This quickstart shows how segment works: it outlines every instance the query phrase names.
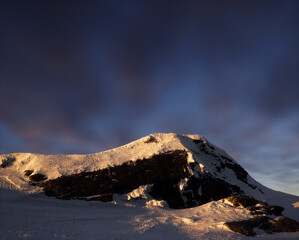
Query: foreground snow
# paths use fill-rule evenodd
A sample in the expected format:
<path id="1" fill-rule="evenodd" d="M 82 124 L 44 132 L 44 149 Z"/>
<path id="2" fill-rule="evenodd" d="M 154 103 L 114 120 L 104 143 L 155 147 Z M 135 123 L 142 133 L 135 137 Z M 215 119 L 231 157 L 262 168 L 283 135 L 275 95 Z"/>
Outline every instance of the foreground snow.
<path id="1" fill-rule="evenodd" d="M 234 208 L 228 202 L 214 201 L 198 207 L 180 210 L 176 210 L 154 206 L 150 204 L 146 205 L 144 200 L 135 200 L 134 205 L 125 202 L 116 204 L 116 203 L 89 202 L 77 200 L 73 200 L 65 201 L 47 197 L 43 194 L 25 195 L 21 193 L 9 190 L 2 190 L 0 196 L 1 212 L 0 239 L 6 240 L 21 239 L 34 239 L 38 240 L 57 239 L 140 239 L 249 239 L 249 238 L 230 231 L 222 224 L 225 222 L 240 219 L 245 219 L 249 218 L 249 214 L 248 210 L 241 208 Z M 278 233 L 271 235 L 262 234 L 255 237 L 258 239 L 299 239 L 299 232 L 295 233 Z"/>

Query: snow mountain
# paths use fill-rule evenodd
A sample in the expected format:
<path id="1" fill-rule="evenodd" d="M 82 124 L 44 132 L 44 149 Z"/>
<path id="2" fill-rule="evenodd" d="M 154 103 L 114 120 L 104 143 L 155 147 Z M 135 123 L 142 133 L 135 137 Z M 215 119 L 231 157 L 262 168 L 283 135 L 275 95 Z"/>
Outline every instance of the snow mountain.
<path id="1" fill-rule="evenodd" d="M 275 232 L 296 232 L 299 228 L 297 223 L 299 216 L 299 197 L 294 196 L 269 189 L 256 181 L 230 156 L 223 150 L 214 145 L 201 136 L 197 135 L 185 135 L 157 133 L 152 134 L 123 146 L 110 150 L 98 153 L 83 155 L 48 155 L 28 153 L 18 153 L 1 155 L 0 181 L 1 201 L 7 203 L 12 199 L 16 200 L 16 196 L 26 196 L 26 200 L 32 197 L 43 196 L 43 200 L 49 196 L 72 201 L 76 199 L 94 201 L 99 204 L 112 204 L 143 209 L 154 208 L 159 213 L 166 211 L 180 211 L 170 209 L 180 209 L 186 213 L 185 219 L 189 219 L 193 212 L 215 204 L 215 208 L 221 208 L 223 213 L 233 216 L 242 208 L 243 213 L 235 218 L 227 218 L 225 222 L 215 219 L 228 232 L 232 231 L 252 237 L 258 233 L 253 229 L 259 227 L 259 231 L 266 233 Z M 288 229 L 282 228 L 283 224 L 293 227 Z M 192 234 L 188 233 L 189 239 L 195 239 Z M 139 239 L 145 239 L 145 235 L 139 235 Z M 58 204 L 62 200 L 52 200 Z M 161 224 L 158 220 L 154 226 Z M 112 203 L 98 203 L 103 201 Z M 170 226 L 177 226 L 172 222 Z M 194 220 L 190 220 L 193 225 Z"/>

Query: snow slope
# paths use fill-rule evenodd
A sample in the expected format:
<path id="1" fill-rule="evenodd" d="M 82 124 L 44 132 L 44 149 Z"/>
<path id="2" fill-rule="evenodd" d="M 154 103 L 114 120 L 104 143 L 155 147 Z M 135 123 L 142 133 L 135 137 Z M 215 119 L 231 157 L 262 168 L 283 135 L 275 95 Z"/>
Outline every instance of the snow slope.
<path id="1" fill-rule="evenodd" d="M 123 203 L 117 203 L 89 202 L 77 200 L 61 200 L 54 198 L 50 198 L 42 194 L 27 195 L 16 192 L 7 195 L 1 191 L 1 202 L 0 214 L 1 218 L 0 231 L 0 239 L 6 240 L 25 239 L 37 240 L 68 239 L 76 240 L 113 239 L 122 240 L 137 239 L 174 239 L 179 240 L 212 239 L 216 240 L 219 239 L 253 239 L 230 231 L 222 224 L 227 221 L 246 219 L 250 217 L 248 210 L 240 208 L 234 208 L 228 203 L 220 201 L 214 201 L 198 207 L 179 210 L 175 210 L 167 208 L 163 208 L 151 205 L 146 205 L 143 200 L 137 200 L 134 205 Z M 299 239 L 299 232 L 295 233 L 277 233 L 270 235 L 265 234 L 257 235 L 256 239 Z"/>
<path id="2" fill-rule="evenodd" d="M 220 173 L 215 170 L 214 160 L 206 154 L 198 151 L 198 146 L 191 140 L 200 140 L 208 146 L 214 148 L 213 152 L 218 155 L 228 158 L 235 162 L 226 152 L 207 141 L 204 137 L 197 135 L 180 135 L 172 133 L 168 134 L 159 133 L 157 134 L 152 134 L 123 146 L 110 150 L 98 153 L 83 155 L 48 155 L 28 153 L 18 153 L 1 155 L 1 159 L 10 158 L 14 159 L 12 163 L 13 167 L 1 169 L 1 177 L 4 178 L 1 182 L 6 181 L 23 191 L 38 191 L 38 188 L 33 188 L 28 185 L 28 180 L 24 175 L 24 171 L 29 170 L 34 170 L 33 174 L 41 173 L 49 179 L 54 179 L 59 177 L 77 173 L 94 171 L 108 167 L 120 165 L 127 162 L 150 157 L 155 154 L 163 153 L 176 150 L 186 150 L 188 153 L 188 163 L 196 162 L 196 170 L 193 174 L 208 172 L 233 184 L 237 183 L 245 192 L 245 194 L 262 198 L 262 194 L 258 191 L 254 191 L 236 178 L 233 172 L 229 169 Z M 257 184 L 250 176 L 248 180 L 250 184 Z M 153 142 L 146 143 L 151 138 Z M 6 188 L 4 183 L 0 187 Z"/>
<path id="3" fill-rule="evenodd" d="M 188 154 L 188 163 L 195 163 L 197 171 L 190 169 L 194 174 L 207 172 L 220 179 L 224 179 L 230 183 L 240 186 L 244 193 L 260 200 L 264 200 L 271 204 L 280 205 L 285 208 L 284 215 L 299 221 L 299 197 L 271 190 L 258 183 L 248 175 L 247 179 L 249 184 L 258 187 L 254 189 L 238 179 L 230 169 L 220 172 L 216 171 L 217 165 L 212 161 L 210 156 L 199 151 L 193 140 L 201 141 L 213 155 L 230 159 L 235 162 L 226 152 L 210 143 L 203 136 L 193 135 L 159 134 L 150 135 L 118 148 L 103 152 L 85 155 L 48 155 L 25 153 L 0 155 L 2 163 L 8 161 L 5 168 L 0 168 L 0 239 L 170 239 L 246 239 L 249 238 L 232 232 L 222 224 L 228 221 L 247 219 L 251 216 L 248 210 L 234 207 L 227 202 L 220 200 L 211 202 L 197 207 L 179 210 L 169 209 L 164 201 L 158 201 L 151 198 L 147 192 L 147 186 L 142 186 L 128 194 L 120 195 L 115 195 L 115 201 L 111 203 L 89 202 L 74 200 L 65 201 L 45 196 L 40 188 L 29 184 L 28 179 L 24 174 L 24 170 L 33 170 L 35 174 L 40 173 L 50 179 L 86 171 L 94 171 L 136 160 L 150 157 L 154 154 L 163 153 L 176 150 L 185 150 Z M 262 239 L 299 239 L 299 233 L 278 233 L 270 236 L 262 233 L 256 237 Z M 180 183 L 184 186 L 184 180 Z"/>

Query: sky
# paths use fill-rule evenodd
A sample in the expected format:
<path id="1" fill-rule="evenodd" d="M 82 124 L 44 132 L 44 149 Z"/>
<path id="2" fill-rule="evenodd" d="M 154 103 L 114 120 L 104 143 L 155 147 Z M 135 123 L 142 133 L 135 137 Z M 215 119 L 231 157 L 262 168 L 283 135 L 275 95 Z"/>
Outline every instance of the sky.
<path id="1" fill-rule="evenodd" d="M 102 151 L 122 145 L 152 133 L 156 132 L 203 135 L 210 141 L 225 150 L 239 162 L 256 180 L 273 189 L 299 195 L 299 2 L 294 0 L 268 1 L 84 1 L 10 1 L 0 2 L 0 154 L 16 152 L 29 152 L 51 154 L 83 154 Z"/>

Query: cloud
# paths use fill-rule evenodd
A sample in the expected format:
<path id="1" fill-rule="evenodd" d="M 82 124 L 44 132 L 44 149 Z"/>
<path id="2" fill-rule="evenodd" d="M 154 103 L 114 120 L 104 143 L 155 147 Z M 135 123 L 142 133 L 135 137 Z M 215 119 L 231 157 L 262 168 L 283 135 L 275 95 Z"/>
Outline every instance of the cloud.
<path id="1" fill-rule="evenodd" d="M 0 89 L 1 135 L 8 139 L 1 149 L 2 153 L 12 151 L 27 151 L 51 153 L 83 153 L 99 151 L 121 145 L 153 132 L 172 132 L 201 134 L 230 153 L 251 172 L 261 176 L 266 175 L 273 179 L 276 172 L 282 172 L 281 182 L 295 184 L 297 180 L 289 177 L 299 155 L 297 150 L 299 118 L 298 80 L 298 3 L 294 1 L 241 1 L 211 1 L 183 3 L 175 2 L 97 2 L 83 3 L 83 1 L 57 3 L 16 3 L 9 1 L 1 3 L 1 24 Z"/>

